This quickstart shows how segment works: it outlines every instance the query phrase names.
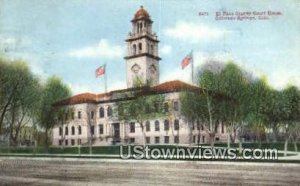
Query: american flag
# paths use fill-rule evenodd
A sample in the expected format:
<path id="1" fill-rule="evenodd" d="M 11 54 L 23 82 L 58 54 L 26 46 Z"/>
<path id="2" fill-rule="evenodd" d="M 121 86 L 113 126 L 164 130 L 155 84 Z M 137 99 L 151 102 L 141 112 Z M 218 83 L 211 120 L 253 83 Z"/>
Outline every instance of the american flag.
<path id="1" fill-rule="evenodd" d="M 96 77 L 96 78 L 105 74 L 105 65 L 100 66 L 99 68 L 97 68 L 95 73 Z"/>
<path id="2" fill-rule="evenodd" d="M 192 52 L 185 57 L 184 58 L 181 63 L 181 65 L 182 69 L 183 69 L 191 63 L 192 63 L 193 57 L 192 56 Z"/>

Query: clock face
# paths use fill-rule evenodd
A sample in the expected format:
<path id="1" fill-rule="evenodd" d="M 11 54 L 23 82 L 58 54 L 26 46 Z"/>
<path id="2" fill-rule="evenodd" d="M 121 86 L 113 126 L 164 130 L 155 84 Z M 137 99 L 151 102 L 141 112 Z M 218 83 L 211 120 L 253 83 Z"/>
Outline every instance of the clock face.
<path id="1" fill-rule="evenodd" d="M 132 66 L 131 69 L 136 75 L 140 70 L 142 68 L 138 65 L 136 64 Z"/>

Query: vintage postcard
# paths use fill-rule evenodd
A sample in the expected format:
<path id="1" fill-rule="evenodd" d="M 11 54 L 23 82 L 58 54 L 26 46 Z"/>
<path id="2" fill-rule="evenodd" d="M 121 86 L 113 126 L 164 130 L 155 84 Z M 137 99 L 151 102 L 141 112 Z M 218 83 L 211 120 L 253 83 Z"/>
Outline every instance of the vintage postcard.
<path id="1" fill-rule="evenodd" d="M 0 0 L 0 185 L 300 185 L 300 60 L 300 0 L 253 0 L 159 0 L 155 1 L 133 0 Z"/>

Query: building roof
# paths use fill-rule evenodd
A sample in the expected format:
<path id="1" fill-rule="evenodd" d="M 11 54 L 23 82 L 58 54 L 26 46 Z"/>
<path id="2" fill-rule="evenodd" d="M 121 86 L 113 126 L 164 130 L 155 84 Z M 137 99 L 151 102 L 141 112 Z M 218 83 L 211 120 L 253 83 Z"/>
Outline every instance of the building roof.
<path id="1" fill-rule="evenodd" d="M 159 94 L 175 92 L 186 91 L 200 92 L 203 90 L 201 88 L 178 80 L 173 80 L 175 81 L 170 81 L 151 87 L 132 88 L 116 90 L 105 93 L 98 94 L 86 93 L 79 94 L 60 101 L 53 104 L 55 106 L 72 105 L 76 104 L 85 103 L 93 103 L 110 102 L 119 100 L 125 97 L 128 97 L 129 94 L 133 92 L 138 92 L 143 95 L 148 94 Z"/>
<path id="2" fill-rule="evenodd" d="M 175 92 L 187 90 L 189 91 L 198 92 L 202 90 L 201 88 L 184 82 L 177 80 L 173 80 L 175 81 L 170 81 L 157 85 L 153 87 L 151 87 L 151 90 L 155 92 L 162 93 Z"/>

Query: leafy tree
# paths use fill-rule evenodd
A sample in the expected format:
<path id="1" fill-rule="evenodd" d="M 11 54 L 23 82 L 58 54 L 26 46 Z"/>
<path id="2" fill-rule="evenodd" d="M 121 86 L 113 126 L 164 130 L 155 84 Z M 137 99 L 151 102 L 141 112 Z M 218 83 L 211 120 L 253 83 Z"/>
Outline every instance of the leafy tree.
<path id="1" fill-rule="evenodd" d="M 69 88 L 65 85 L 63 83 L 60 78 L 53 76 L 55 77 L 50 77 L 47 81 L 43 90 L 41 105 L 41 109 L 39 114 L 40 118 L 40 127 L 44 129 L 45 135 L 45 146 L 48 147 L 49 145 L 48 137 L 49 135 L 49 131 L 53 128 L 56 123 L 58 119 L 64 112 L 64 108 L 58 107 L 53 107 L 54 103 L 63 99 L 70 96 L 70 92 Z"/>
<path id="2" fill-rule="evenodd" d="M 143 86 L 145 87 L 135 89 L 128 97 L 122 98 L 125 100 L 117 102 L 115 111 L 114 111 L 117 116 L 118 116 L 119 120 L 127 122 L 134 121 L 136 121 L 139 125 L 142 131 L 144 143 L 145 145 L 145 121 L 152 119 L 157 118 L 164 116 L 167 114 L 164 110 L 162 106 L 164 102 L 164 95 L 160 94 L 154 94 L 150 92 L 149 91 L 149 87 L 147 86 Z"/>
<path id="3" fill-rule="evenodd" d="M 28 124 L 34 125 L 36 122 L 36 113 L 38 110 L 38 104 L 39 106 L 41 91 L 40 93 L 41 86 L 37 77 L 35 77 L 29 69 L 26 63 L 22 61 L 9 61 L 4 59 L 0 59 L 0 69 L 1 73 L 0 78 L 0 114 L 1 112 L 0 121 L 0 132 L 4 127 L 5 133 L 9 138 L 9 144 L 13 145 L 17 144 L 18 140 L 19 134 L 23 127 Z"/>
<path id="4" fill-rule="evenodd" d="M 294 86 L 290 86 L 288 87 L 282 91 L 282 98 L 284 101 L 282 107 L 283 111 L 280 116 L 282 127 L 284 131 L 285 142 L 284 147 L 285 155 L 286 157 L 287 153 L 288 141 L 292 138 L 295 128 L 296 130 L 299 126 L 300 118 L 300 91 Z"/>
<path id="5" fill-rule="evenodd" d="M 255 81 L 250 84 L 250 91 L 251 99 L 252 99 L 248 104 L 248 113 L 246 117 L 246 119 L 249 123 L 251 127 L 255 132 L 257 137 L 258 137 L 259 143 L 261 145 L 262 138 L 262 134 L 264 133 L 266 128 L 268 125 L 268 118 L 266 114 L 268 111 L 269 107 L 268 100 L 270 97 L 271 90 L 269 86 L 267 84 L 266 79 L 265 77 L 261 77 L 261 78 Z"/>

